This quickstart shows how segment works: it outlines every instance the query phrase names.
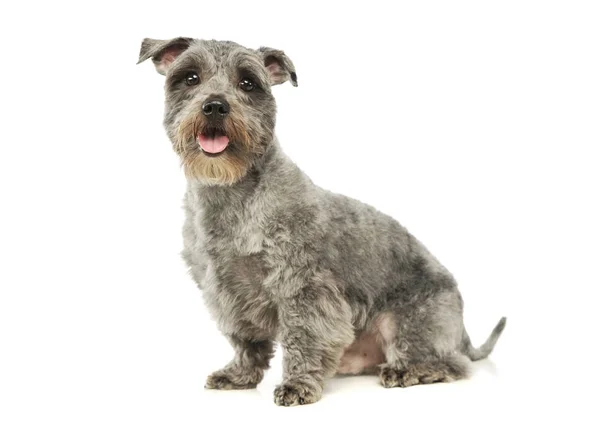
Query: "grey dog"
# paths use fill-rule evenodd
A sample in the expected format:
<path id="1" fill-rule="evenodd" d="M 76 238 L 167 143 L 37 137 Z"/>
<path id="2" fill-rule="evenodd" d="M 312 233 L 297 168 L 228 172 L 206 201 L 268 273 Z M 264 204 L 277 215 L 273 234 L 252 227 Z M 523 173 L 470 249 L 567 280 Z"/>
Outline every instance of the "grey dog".
<path id="1" fill-rule="evenodd" d="M 321 398 L 325 380 L 333 375 L 377 372 L 384 387 L 400 387 L 461 379 L 468 375 L 471 362 L 488 356 L 504 328 L 505 318 L 501 319 L 484 345 L 474 349 L 463 324 L 463 302 L 453 276 L 397 221 L 360 202 L 317 187 L 282 151 L 274 134 L 276 106 L 270 87 L 288 81 L 297 87 L 297 75 L 292 61 L 281 51 L 269 48 L 249 49 L 232 42 L 178 38 L 170 40 L 143 39 L 138 62 L 151 58 L 158 72 L 166 76 L 164 127 L 181 161 L 188 181 L 184 202 L 186 218 L 183 230 L 184 248 L 182 254 L 196 283 L 203 291 L 208 309 L 236 352 L 232 362 L 207 377 L 207 389 L 253 389 L 262 379 L 278 341 L 283 349 L 283 380 L 274 393 L 275 404 L 286 406 L 313 403 Z"/>

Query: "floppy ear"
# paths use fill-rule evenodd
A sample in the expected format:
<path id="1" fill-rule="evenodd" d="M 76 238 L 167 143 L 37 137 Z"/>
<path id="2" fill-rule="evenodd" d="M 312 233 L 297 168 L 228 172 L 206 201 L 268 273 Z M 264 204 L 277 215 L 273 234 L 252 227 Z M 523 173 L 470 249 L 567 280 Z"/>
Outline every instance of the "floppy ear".
<path id="1" fill-rule="evenodd" d="M 298 86 L 296 71 L 295 73 L 295 68 L 291 60 L 285 55 L 283 51 L 261 46 L 258 50 L 259 55 L 263 56 L 264 65 L 270 77 L 271 85 L 277 85 L 289 80 L 293 86 Z"/>
<path id="2" fill-rule="evenodd" d="M 142 42 L 139 57 L 138 64 L 151 57 L 158 73 L 165 75 L 172 62 L 183 52 L 187 49 L 194 39 L 190 38 L 179 37 L 169 40 L 160 40 L 145 38 Z"/>

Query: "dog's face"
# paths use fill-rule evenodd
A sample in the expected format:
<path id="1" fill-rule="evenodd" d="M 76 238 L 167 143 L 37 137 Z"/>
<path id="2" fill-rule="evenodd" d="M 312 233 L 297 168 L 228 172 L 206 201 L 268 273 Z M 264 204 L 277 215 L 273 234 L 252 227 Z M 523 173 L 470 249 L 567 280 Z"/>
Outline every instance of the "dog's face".
<path id="1" fill-rule="evenodd" d="M 139 62 L 152 58 L 157 71 L 166 76 L 165 91 L 166 95 L 164 125 L 175 150 L 180 157 L 187 177 L 209 185 L 230 185 L 240 180 L 248 171 L 272 141 L 275 123 L 276 105 L 271 92 L 271 86 L 290 80 L 293 85 L 297 86 L 297 77 L 291 60 L 281 51 L 269 48 L 249 49 L 232 42 L 208 41 L 186 38 L 179 38 L 170 40 L 143 39 Z"/>

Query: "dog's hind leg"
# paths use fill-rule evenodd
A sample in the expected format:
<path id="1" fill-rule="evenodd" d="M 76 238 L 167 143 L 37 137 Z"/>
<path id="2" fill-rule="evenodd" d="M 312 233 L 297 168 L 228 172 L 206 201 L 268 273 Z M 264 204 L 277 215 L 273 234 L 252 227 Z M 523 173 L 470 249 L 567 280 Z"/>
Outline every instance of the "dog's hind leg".
<path id="1" fill-rule="evenodd" d="M 424 299 L 413 305 L 406 304 L 399 311 L 386 313 L 376 318 L 375 327 L 381 337 L 382 348 L 386 357 L 386 363 L 380 366 L 380 379 L 383 387 L 407 387 L 412 385 L 454 381 L 467 377 L 471 366 L 471 360 L 477 360 L 488 355 L 492 350 L 505 325 L 505 318 L 500 321 L 485 344 L 479 349 L 473 348 L 464 328 L 462 318 L 462 300 L 457 292 L 445 291 Z"/>
<path id="2" fill-rule="evenodd" d="M 459 354 L 444 357 L 436 358 L 432 358 L 429 360 L 412 363 L 408 363 L 405 367 L 399 368 L 395 368 L 387 364 L 381 365 L 380 375 L 380 379 L 383 386 L 387 388 L 396 387 L 407 387 L 420 384 L 428 384 L 440 382 L 449 382 L 468 377 L 470 362 L 466 356 Z"/>
<path id="3" fill-rule="evenodd" d="M 448 382 L 464 378 L 468 375 L 471 361 L 461 350 L 464 327 L 462 320 L 462 301 L 456 289 L 451 286 L 436 286 L 435 282 L 424 282 L 425 291 L 407 302 L 379 315 L 375 320 L 373 329 L 379 332 L 381 345 L 385 355 L 386 363 L 380 366 L 380 379 L 383 387 L 406 387 L 419 384 L 428 384 L 438 382 Z"/>

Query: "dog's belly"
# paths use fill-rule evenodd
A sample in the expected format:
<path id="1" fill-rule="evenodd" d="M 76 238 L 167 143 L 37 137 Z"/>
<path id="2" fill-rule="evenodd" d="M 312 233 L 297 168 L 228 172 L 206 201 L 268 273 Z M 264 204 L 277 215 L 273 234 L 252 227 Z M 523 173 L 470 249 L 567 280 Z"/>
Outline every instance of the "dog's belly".
<path id="1" fill-rule="evenodd" d="M 385 359 L 383 352 L 377 340 L 376 334 L 372 332 L 363 332 L 345 351 L 340 361 L 338 369 L 338 374 L 358 374 L 370 371 L 379 364 L 384 363 Z"/>
<path id="2" fill-rule="evenodd" d="M 377 365 L 384 363 L 386 360 L 383 349 L 395 341 L 397 332 L 397 325 L 392 313 L 386 312 L 375 317 L 368 328 L 364 330 L 352 344 L 346 348 L 338 366 L 338 374 L 350 374 L 371 373 Z"/>

